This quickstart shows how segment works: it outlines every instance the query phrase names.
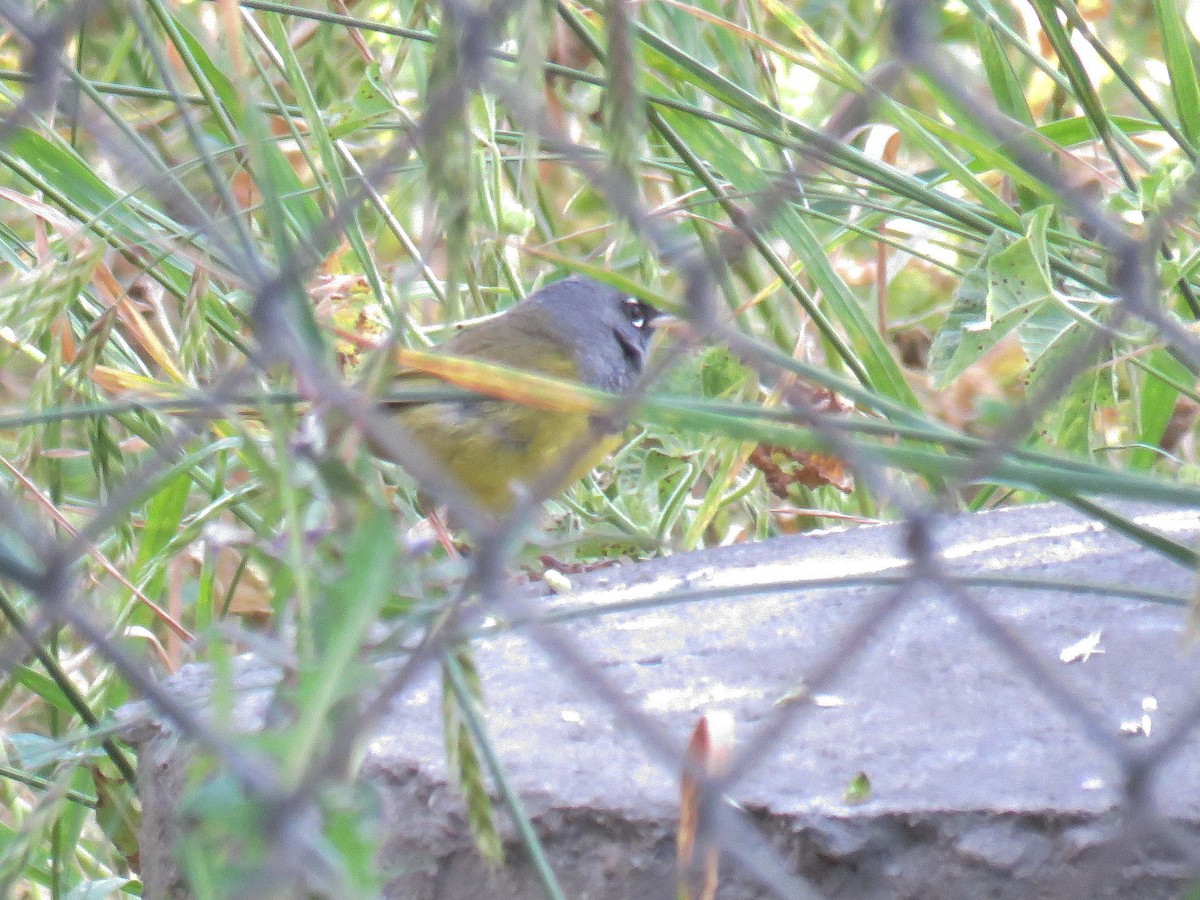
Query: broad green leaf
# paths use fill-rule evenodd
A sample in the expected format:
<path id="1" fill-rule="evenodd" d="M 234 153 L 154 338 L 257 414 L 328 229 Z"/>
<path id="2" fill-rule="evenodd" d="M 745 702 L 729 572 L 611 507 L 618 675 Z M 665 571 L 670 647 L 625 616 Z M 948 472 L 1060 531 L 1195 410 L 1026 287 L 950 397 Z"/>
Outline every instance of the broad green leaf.
<path id="1" fill-rule="evenodd" d="M 1139 183 L 1138 192 L 1142 211 L 1147 214 L 1159 213 L 1178 201 L 1180 190 L 1187 190 L 1187 186 L 1195 171 L 1195 163 L 1186 159 L 1171 158 L 1147 173 Z"/>
<path id="2" fill-rule="evenodd" d="M 329 119 L 328 137 L 335 140 L 351 136 L 382 117 L 397 114 L 400 105 L 390 87 L 382 77 L 379 62 L 372 62 L 368 66 L 353 95 L 346 103 L 336 105 L 325 117 Z"/>
<path id="3" fill-rule="evenodd" d="M 1005 239 L 999 232 L 993 235 L 978 263 L 966 273 L 960 285 L 950 314 L 935 338 L 930 354 L 929 366 L 936 386 L 943 387 L 976 362 L 1002 339 L 1037 313 L 1053 296 L 1046 244 L 1046 230 L 1052 207 L 1044 206 L 1031 216 L 1024 236 L 1004 246 Z"/>
<path id="4" fill-rule="evenodd" d="M 988 315 L 993 321 L 1034 310 L 1050 297 L 1052 290 L 1046 243 L 1046 231 L 1052 208 L 1044 205 L 1031 215 L 1025 235 L 991 258 L 988 265 L 989 278 Z"/>
<path id="5" fill-rule="evenodd" d="M 1050 413 L 1046 417 L 1041 433 L 1047 445 L 1072 454 L 1086 455 L 1090 453 L 1094 419 L 1097 407 L 1101 405 L 1096 398 L 1102 383 L 1104 373 L 1089 365 L 1083 365 L 1082 369 L 1063 392 Z M 1067 337 L 1083 337 L 1076 334 Z"/>
<path id="6" fill-rule="evenodd" d="M 394 565 L 398 548 L 394 521 L 385 509 L 371 508 L 345 546 L 344 574 L 332 584 L 331 597 L 319 625 L 322 632 L 317 643 L 323 651 L 323 671 L 333 679 L 355 658 L 367 631 L 390 594 L 394 578 Z"/>
<path id="7" fill-rule="evenodd" d="M 0 160 L 42 191 L 59 207 L 106 240 L 122 246 L 152 246 L 161 241 L 186 240 L 192 230 L 174 222 L 136 197 L 116 190 L 84 159 L 55 135 L 48 137 L 28 128 L 15 128 L 7 137 L 7 144 L 0 152 Z M 181 257 L 172 256 L 161 259 L 154 273 L 159 280 L 183 293 L 191 276 L 191 266 L 181 264 Z"/>
<path id="8" fill-rule="evenodd" d="M 994 340 L 989 341 L 977 336 L 989 328 L 987 317 L 988 274 L 987 263 L 991 256 L 1002 244 L 1003 239 L 998 231 L 992 236 L 978 263 L 965 273 L 956 290 L 950 312 L 935 336 L 929 354 L 928 368 L 936 387 L 944 387 L 965 370 L 994 344 Z"/>

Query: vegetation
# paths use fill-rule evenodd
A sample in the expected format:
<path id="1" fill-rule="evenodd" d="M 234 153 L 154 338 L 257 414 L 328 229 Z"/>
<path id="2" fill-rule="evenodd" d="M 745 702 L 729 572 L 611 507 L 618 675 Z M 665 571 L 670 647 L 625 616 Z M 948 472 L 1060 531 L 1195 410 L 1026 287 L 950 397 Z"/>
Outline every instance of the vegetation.
<path id="1" fill-rule="evenodd" d="M 536 577 L 542 572 L 909 514 L 904 497 L 966 510 L 1059 497 L 1125 530 L 1174 562 L 1195 565 L 1194 551 L 1146 532 L 1098 498 L 1200 502 L 1194 441 L 1200 277 L 1193 174 L 1200 149 L 1199 6 L 1164 0 L 961 0 L 930 12 L 936 53 L 968 93 L 959 95 L 918 60 L 893 79 L 890 25 L 873 3 L 658 1 L 629 6 L 629 23 L 592 0 L 515 4 L 484 66 L 466 8 L 403 2 L 302 7 L 270 0 L 223 3 L 39 4 L 38 20 L 65 23 L 55 107 L 45 105 L 46 72 L 14 29 L 0 45 L 0 255 L 0 428 L 0 643 L 6 674 L 0 685 L 0 895 L 23 897 L 139 896 L 131 749 L 110 738 L 113 711 L 140 693 L 105 645 L 57 620 L 35 575 L 55 540 L 79 555 L 69 602 L 160 675 L 268 642 L 294 668 L 294 719 L 244 745 L 274 762 L 281 786 L 301 785 L 331 747 L 334 716 L 379 687 L 373 657 L 438 623 L 471 564 L 427 539 L 426 508 L 411 475 L 306 420 L 314 390 L 292 367 L 256 354 L 264 275 L 281 268 L 305 281 L 281 303 L 312 361 L 353 381 L 371 372 L 386 339 L 417 349 L 434 345 L 453 323 L 491 314 L 565 271 L 596 273 L 686 316 L 678 246 L 717 258 L 736 241 L 736 222 L 770 212 L 727 265 L 712 267 L 728 325 L 754 344 L 707 339 L 701 326 L 668 328 L 661 345 L 686 347 L 636 408 L 629 444 L 522 533 L 508 562 Z M 261 803 L 241 786 L 221 779 L 196 793 L 187 867 L 218 898 L 262 864 Z M 498 852 L 487 793 L 499 778 L 475 714 L 481 686 L 465 648 L 443 654 L 448 745 L 484 851 Z M 330 786 L 318 795 L 328 852 L 349 889 L 369 896 L 381 880 L 361 799 Z M 1104 222 L 1158 250 L 1147 283 L 1155 315 L 1131 306 Z M 848 133 L 820 131 L 858 96 L 871 102 Z M 989 108 L 1012 119 L 1002 136 L 990 131 Z M 635 178 L 638 203 L 610 188 Z"/>

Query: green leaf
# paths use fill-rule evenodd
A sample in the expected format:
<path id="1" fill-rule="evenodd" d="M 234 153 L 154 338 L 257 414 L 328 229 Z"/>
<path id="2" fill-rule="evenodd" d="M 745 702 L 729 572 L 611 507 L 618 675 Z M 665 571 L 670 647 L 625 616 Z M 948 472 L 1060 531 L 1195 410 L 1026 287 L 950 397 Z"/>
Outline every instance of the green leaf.
<path id="1" fill-rule="evenodd" d="M 825 250 L 798 208 L 790 206 L 776 223 L 776 227 L 804 262 L 806 272 L 819 289 L 834 318 L 845 331 L 852 355 L 867 372 L 869 387 L 898 403 L 914 409 L 919 408 L 919 404 L 885 340 L 857 297 L 833 267 Z"/>
<path id="2" fill-rule="evenodd" d="M 166 478 L 147 504 L 145 524 L 135 566 L 135 572 L 142 573 L 147 564 L 154 560 L 179 531 L 192 485 L 191 479 L 186 471 L 179 471 Z M 158 596 L 163 575 L 161 571 L 145 589 L 150 596 Z"/>
<path id="3" fill-rule="evenodd" d="M 73 704 L 56 681 L 48 676 L 28 666 L 23 666 L 16 670 L 15 679 L 46 702 L 52 705 L 60 711 L 72 716 L 77 712 Z"/>
<path id="4" fill-rule="evenodd" d="M 334 706 L 366 678 L 370 670 L 358 662 L 360 649 L 370 627 L 391 595 L 397 546 L 393 522 L 387 510 L 370 508 L 367 516 L 345 545 L 346 559 L 340 577 L 331 583 L 328 597 L 314 618 L 314 638 L 320 657 L 300 674 L 296 700 L 303 711 L 290 740 L 287 762 L 294 773 L 299 773 L 319 744 Z"/>
<path id="5" fill-rule="evenodd" d="M 383 876 L 377 863 L 379 837 L 383 832 L 381 825 L 380 794 L 370 786 L 360 782 L 349 786 L 335 794 L 325 810 L 325 836 L 339 861 L 345 878 L 346 895 L 360 897 L 381 897 Z"/>
<path id="6" fill-rule="evenodd" d="M 994 333 L 988 318 L 988 303 L 989 285 L 988 264 L 992 256 L 1003 246 L 1004 238 L 1001 232 L 995 232 L 989 240 L 977 264 L 965 273 L 956 290 L 950 312 L 935 336 L 930 349 L 928 367 L 936 388 L 944 387 L 982 356 L 1003 335 Z"/>
<path id="7" fill-rule="evenodd" d="M 128 860 L 135 859 L 139 851 L 138 835 L 141 822 L 141 814 L 129 786 L 123 780 L 107 778 L 97 765 L 90 767 L 98 801 L 96 809 L 97 823 L 115 849 Z"/>
<path id="8" fill-rule="evenodd" d="M 334 106 L 328 131 L 328 138 L 335 140 L 350 136 L 383 116 L 397 113 L 400 105 L 390 87 L 382 77 L 380 63 L 371 61 L 367 67 L 354 93 L 347 104 Z"/>
<path id="9" fill-rule="evenodd" d="M 937 387 L 944 387 L 995 346 L 998 342 L 1039 312 L 1053 296 L 1046 244 L 1046 229 L 1053 207 L 1043 206 L 1030 216 L 1025 235 L 1000 249 L 1005 239 L 999 232 L 993 235 L 978 263 L 963 277 L 950 314 L 936 336 L 931 350 L 929 367 Z"/>
<path id="10" fill-rule="evenodd" d="M 391 593 L 397 549 L 397 542 L 394 523 L 388 510 L 376 507 L 370 509 L 366 518 L 347 543 L 345 550 L 346 557 L 342 577 L 333 582 L 331 597 L 324 613 L 328 617 L 318 623 L 321 627 L 320 645 L 324 651 L 322 669 L 333 678 L 354 658 L 368 630 Z"/>
<path id="11" fill-rule="evenodd" d="M 62 742 L 40 734 L 24 732 L 6 735 L 5 739 L 15 754 L 17 760 L 22 767 L 31 770 L 37 770 L 43 767 L 61 762 L 73 754 Z"/>
<path id="12" fill-rule="evenodd" d="M 860 770 L 851 780 L 844 793 L 844 802 L 849 805 L 865 803 L 870 799 L 872 790 L 870 780 L 866 772 Z"/>
<path id="13" fill-rule="evenodd" d="M 1041 22 L 1046 36 L 1058 57 L 1060 66 L 1069 79 L 1074 91 L 1074 98 L 1081 106 L 1096 135 L 1106 142 L 1110 142 L 1111 123 L 1101 100 L 1091 82 L 1086 68 L 1074 48 L 1067 30 L 1060 21 L 1055 0 L 1030 0 Z"/>
<path id="14" fill-rule="evenodd" d="M 1018 79 L 1010 61 L 992 28 L 979 19 L 973 19 L 975 37 L 978 43 L 982 62 L 996 102 L 1002 112 L 1032 128 L 1035 123 L 1027 101 L 1025 87 Z"/>
<path id="15" fill-rule="evenodd" d="M 1095 413 L 1098 405 L 1097 394 L 1103 382 L 1101 372 L 1088 365 L 1076 376 L 1058 399 L 1052 410 L 1045 418 L 1045 423 L 1042 428 L 1042 436 L 1048 445 L 1073 454 L 1089 454 L 1092 448 L 1091 443 Z M 1071 335 L 1081 339 L 1084 335 Z"/>
<path id="16" fill-rule="evenodd" d="M 1131 452 L 1130 467 L 1137 470 L 1147 470 L 1163 457 L 1150 448 L 1158 446 L 1174 411 L 1176 401 L 1180 394 L 1179 385 L 1190 385 L 1193 379 L 1189 369 L 1181 362 L 1164 349 L 1154 349 L 1143 358 L 1142 365 L 1146 372 L 1141 384 L 1139 403 L 1139 427 L 1136 440 L 1144 446 L 1137 447 Z"/>
<path id="17" fill-rule="evenodd" d="M 1064 366 L 1081 364 L 1076 358 L 1096 327 L 1080 313 L 1072 314 L 1064 304 L 1070 301 L 1066 298 L 1057 298 L 1055 303 L 1048 304 L 1023 327 L 1021 334 L 1022 345 L 1029 360 L 1026 377 L 1030 391 L 1035 393 L 1042 389 L 1043 382 Z M 1094 305 L 1088 311 L 1094 313 L 1100 306 Z"/>
<path id="18" fill-rule="evenodd" d="M 1024 236 L 994 256 L 989 263 L 989 280 L 992 286 L 989 296 L 989 314 L 994 320 L 1036 307 L 1051 295 L 1052 290 L 1046 243 L 1047 224 L 1054 210 L 1049 206 L 1043 206 L 1033 213 Z"/>
<path id="19" fill-rule="evenodd" d="M 1194 147 L 1200 139 L 1200 90 L 1194 58 L 1195 47 L 1184 22 L 1182 5 L 1176 0 L 1154 0 L 1154 8 L 1162 39 L 1165 61 L 1170 77 L 1170 83 L 1177 114 L 1184 132 Z"/>
<path id="20" fill-rule="evenodd" d="M 752 377 L 751 370 L 744 365 L 724 346 L 713 346 L 705 350 L 701 357 L 699 378 L 702 394 L 708 398 L 727 398 L 741 393 Z"/>
<path id="21" fill-rule="evenodd" d="M 1094 138 L 1094 132 L 1087 118 L 1079 116 L 1061 119 L 1038 126 L 1038 132 L 1053 143 L 1066 147 L 1091 142 Z M 1136 135 L 1162 132 L 1161 127 L 1155 122 L 1130 116 L 1110 115 L 1109 122 L 1113 128 L 1127 135 Z"/>

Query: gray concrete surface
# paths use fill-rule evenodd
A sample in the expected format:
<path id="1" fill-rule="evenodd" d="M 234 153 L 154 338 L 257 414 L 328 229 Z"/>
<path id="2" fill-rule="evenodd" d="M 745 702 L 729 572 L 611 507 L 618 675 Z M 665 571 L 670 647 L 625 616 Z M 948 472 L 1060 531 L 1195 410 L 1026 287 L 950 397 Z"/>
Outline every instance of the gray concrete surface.
<path id="1" fill-rule="evenodd" d="M 897 616 L 881 624 L 868 649 L 796 719 L 782 740 L 737 784 L 734 797 L 815 896 L 835 898 L 1177 898 L 1200 872 L 1200 738 L 1190 735 L 1151 777 L 1155 827 L 1123 832 L 1123 774 L 1117 759 L 1088 738 L 1086 728 L 1047 698 L 1039 681 L 980 634 L 955 604 L 927 584 Z M 559 627 L 594 661 L 595 672 L 682 742 L 700 715 L 720 708 L 733 716 L 738 746 L 749 744 L 799 689 L 803 678 L 883 596 L 887 586 L 755 590 L 753 586 L 795 579 L 895 575 L 904 571 L 901 526 L 880 526 L 782 539 L 618 567 L 574 577 L 572 593 L 539 601 L 551 609 L 651 596 L 683 586 L 732 589 L 724 598 L 589 618 Z M 482 639 L 476 647 L 494 741 L 543 838 L 566 893 L 571 898 L 673 898 L 678 776 L 639 741 L 630 725 L 521 632 Z M 1200 659 L 1185 639 L 1185 609 L 1086 590 L 1025 589 L 1010 585 L 971 589 L 1085 705 L 1095 734 L 1134 752 L 1150 747 L 1186 717 L 1200 695 Z M 479 862 L 465 827 L 462 805 L 446 780 L 437 684 L 427 678 L 402 697 L 366 751 L 360 774 L 383 798 L 386 860 L 395 873 L 387 897 L 417 900 L 542 897 L 518 845 L 509 847 L 510 867 L 495 873 Z M 1061 580 L 1191 595 L 1195 574 L 1062 507 L 1049 505 L 944 519 L 938 523 L 939 546 L 950 566 L 963 575 Z M 167 730 L 135 706 L 124 713 L 140 751 L 144 814 L 142 858 L 148 897 L 182 897 L 170 851 L 178 823 L 174 811 L 188 754 Z M 1191 546 L 1200 532 L 1200 512 L 1138 506 L 1139 522 Z M 276 673 L 246 661 L 242 723 L 252 729 Z M 722 869 L 722 899 L 770 896 L 750 874 L 727 862 Z M 203 697 L 206 672 L 194 666 L 173 681 L 182 696 Z M 1068 664 L 1061 651 L 1098 632 L 1096 651 Z M 846 790 L 858 772 L 870 778 L 866 802 L 847 803 Z"/>

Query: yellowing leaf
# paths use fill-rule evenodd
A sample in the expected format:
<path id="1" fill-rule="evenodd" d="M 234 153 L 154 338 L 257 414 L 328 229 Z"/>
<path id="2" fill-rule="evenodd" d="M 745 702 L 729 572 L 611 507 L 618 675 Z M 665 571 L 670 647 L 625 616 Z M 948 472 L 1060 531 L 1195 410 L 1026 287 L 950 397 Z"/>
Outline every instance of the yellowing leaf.
<path id="1" fill-rule="evenodd" d="M 180 394 L 177 386 L 160 380 L 107 366 L 97 365 L 88 373 L 91 380 L 103 390 L 113 395 L 119 396 L 128 393 L 134 393 L 162 398 L 176 397 Z"/>
<path id="2" fill-rule="evenodd" d="M 401 348 L 395 351 L 396 361 L 405 368 L 427 374 L 453 385 L 484 395 L 550 411 L 599 415 L 607 411 L 611 403 L 602 393 L 568 381 L 525 372 L 506 366 L 475 359 Z"/>

